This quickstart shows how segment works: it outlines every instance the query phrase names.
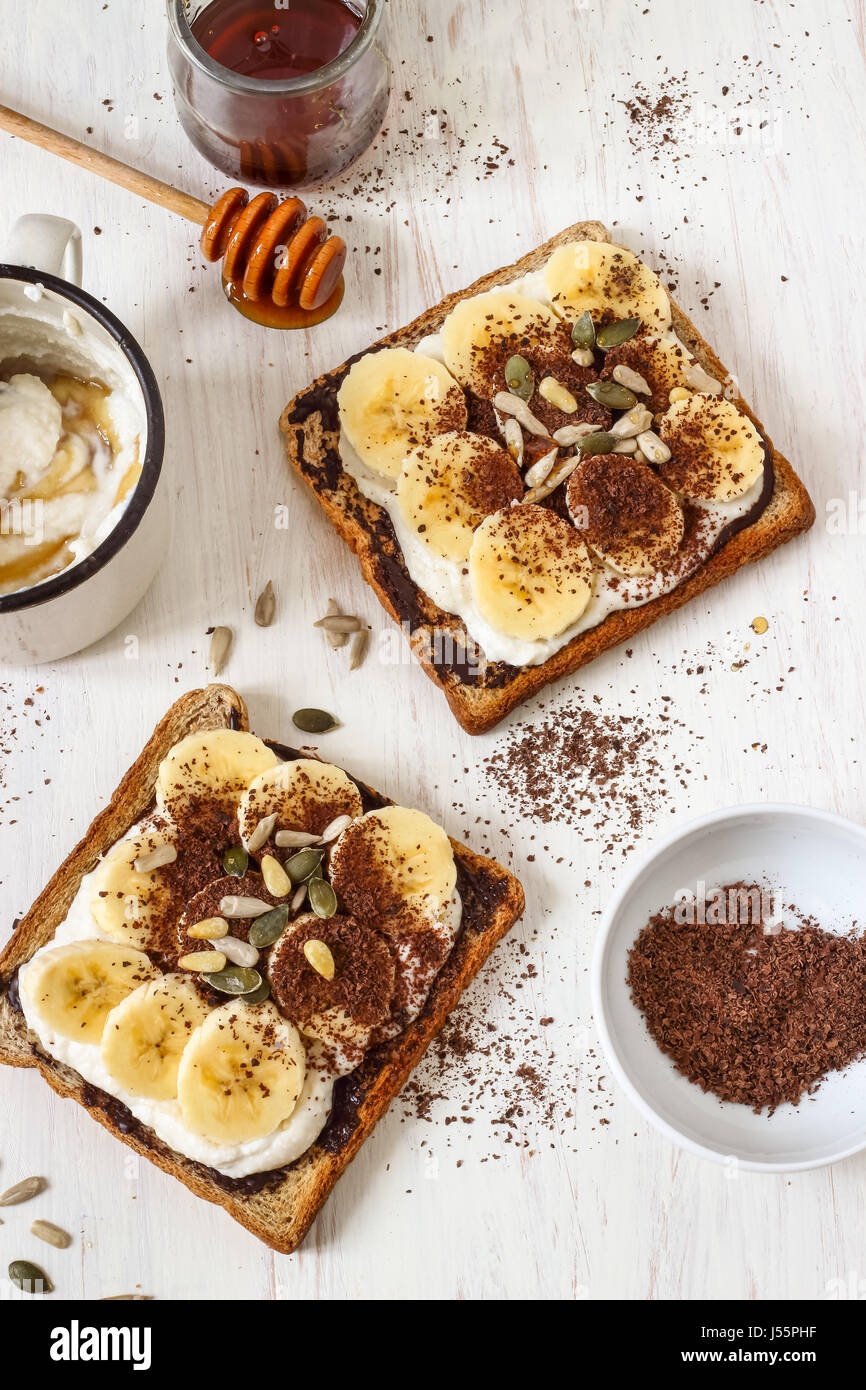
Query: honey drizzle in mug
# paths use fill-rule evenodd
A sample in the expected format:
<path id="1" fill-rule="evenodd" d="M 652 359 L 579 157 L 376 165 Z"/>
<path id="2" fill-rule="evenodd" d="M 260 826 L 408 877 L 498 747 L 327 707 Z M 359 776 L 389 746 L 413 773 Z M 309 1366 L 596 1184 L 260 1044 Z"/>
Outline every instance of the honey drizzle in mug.
<path id="1" fill-rule="evenodd" d="M 34 374 L 47 386 L 63 412 L 63 429 L 52 464 L 40 479 L 29 484 L 22 473 L 0 501 L 0 594 L 33 586 L 66 568 L 74 558 L 70 545 L 77 537 L 78 531 L 24 545 L 24 552 L 3 562 L 4 537 L 16 535 L 13 507 L 25 516 L 34 503 L 47 503 L 60 497 L 98 491 L 98 482 L 94 467 L 100 441 L 110 453 L 112 464 L 122 450 L 108 406 L 109 388 L 97 380 L 85 381 L 75 377 L 32 372 L 27 364 L 16 364 L 14 370 L 4 369 L 0 382 L 20 373 Z M 116 489 L 110 511 L 126 498 L 136 483 L 142 469 L 137 458 L 127 468 Z M 73 441 L 82 438 L 88 447 L 87 461 L 78 467 Z"/>

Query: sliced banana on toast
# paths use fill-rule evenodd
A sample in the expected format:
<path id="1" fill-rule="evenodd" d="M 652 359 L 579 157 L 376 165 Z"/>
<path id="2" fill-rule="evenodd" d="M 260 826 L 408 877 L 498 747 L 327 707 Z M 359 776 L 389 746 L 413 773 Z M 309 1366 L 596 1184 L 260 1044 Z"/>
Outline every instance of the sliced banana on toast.
<path id="1" fill-rule="evenodd" d="M 494 513 L 476 530 L 469 558 L 469 576 L 473 599 L 483 619 L 499 633 L 527 641 L 555 637 L 579 619 L 590 600 L 593 587 L 593 563 L 586 545 L 572 526 L 550 510 L 532 503 Z"/>
<path id="2" fill-rule="evenodd" d="M 313 759 L 301 758 L 268 768 L 252 781 L 241 798 L 238 814 L 240 832 L 244 843 L 249 843 L 261 821 L 272 815 L 276 816 L 272 833 L 295 830 L 318 836 L 340 816 L 347 815 L 354 818 L 362 814 L 362 800 L 357 786 L 341 768 Z"/>
<path id="3" fill-rule="evenodd" d="M 157 977 L 159 973 L 145 954 L 126 946 L 94 940 L 85 940 L 42 950 L 22 972 L 23 988 L 43 1024 L 62 1037 L 83 1043 L 100 1043 L 108 1015 L 118 1004 L 141 985 Z"/>
<path id="4" fill-rule="evenodd" d="M 178 1069 L 177 1091 L 184 1123 L 190 1131 L 216 1143 L 241 1144 L 260 1139 L 276 1130 L 292 1114 L 303 1088 L 306 1065 L 304 1045 L 298 1031 L 269 1000 L 253 1006 L 236 999 L 211 1011 L 189 1040 L 183 1052 Z"/>
<path id="5" fill-rule="evenodd" d="M 572 324 L 586 311 L 597 324 L 632 318 L 639 319 L 644 332 L 659 333 L 671 326 L 670 300 L 657 276 L 636 256 L 626 249 L 606 243 L 581 241 L 563 246 L 554 251 L 544 268 L 544 283 L 555 312 Z"/>
<path id="6" fill-rule="evenodd" d="M 523 497 L 524 487 L 520 472 L 510 454 L 488 437 L 466 432 L 450 431 L 411 451 L 404 463 L 397 485 L 397 501 L 404 520 L 417 539 L 438 556 L 459 563 L 467 560 L 475 530 L 487 515 Z"/>
<path id="7" fill-rule="evenodd" d="M 207 1017 L 209 1009 L 190 979 L 177 973 L 170 973 L 141 985 L 108 1013 L 101 1041 L 101 1057 L 108 1074 L 128 1095 L 156 1100 L 173 1099 L 177 1094 L 177 1077 L 181 1056 L 194 1031 Z"/>
<path id="8" fill-rule="evenodd" d="M 671 406 L 661 420 L 660 436 L 671 452 L 670 460 L 659 466 L 659 474 L 666 483 L 694 501 L 727 502 L 738 498 L 750 490 L 763 475 L 766 451 L 762 436 L 750 419 L 725 397 L 701 393 L 697 393 Z"/>
<path id="9" fill-rule="evenodd" d="M 208 800 L 230 809 L 237 805 L 243 793 L 256 777 L 279 762 L 277 755 L 260 739 L 250 733 L 223 728 L 187 736 L 175 744 L 160 764 L 156 788 L 158 804 L 172 816 L 181 817 L 185 808 L 198 801 Z"/>
<path id="10" fill-rule="evenodd" d="M 684 519 L 682 510 L 675 496 L 648 465 L 625 455 L 608 455 L 584 458 L 571 475 L 567 489 L 568 508 L 574 524 L 585 541 L 606 564 L 624 576 L 636 577 L 654 573 L 670 566 L 683 539 Z"/>
<path id="11" fill-rule="evenodd" d="M 170 895 L 164 869 L 159 867 L 149 870 L 135 867 L 137 862 L 147 861 L 147 856 L 176 842 L 176 830 L 172 823 L 162 819 L 142 828 L 140 832 L 117 842 L 99 863 L 91 876 L 90 913 L 100 932 L 115 941 L 122 942 L 144 949 L 153 942 L 153 934 L 169 901 Z"/>
<path id="12" fill-rule="evenodd" d="M 402 934 L 424 929 L 452 903 L 456 882 L 456 868 L 451 843 L 443 828 L 420 811 L 398 806 L 388 806 L 367 813 L 346 829 L 333 850 L 330 863 L 331 881 L 343 910 L 391 934 Z"/>
<path id="13" fill-rule="evenodd" d="M 341 429 L 365 466 L 388 480 L 396 480 L 406 456 L 415 446 L 427 443 L 443 431 L 466 428 L 467 410 L 463 391 L 440 361 L 404 348 L 385 348 L 367 354 L 353 364 L 338 391 L 338 404 Z"/>
<path id="14" fill-rule="evenodd" d="M 508 289 L 504 289 L 480 294 L 461 301 L 446 318 L 441 329 L 442 350 L 447 366 L 459 382 L 479 396 L 486 398 L 491 395 L 491 385 L 502 372 L 508 359 L 531 343 L 556 338 L 561 326 L 556 315 L 542 302 Z"/>

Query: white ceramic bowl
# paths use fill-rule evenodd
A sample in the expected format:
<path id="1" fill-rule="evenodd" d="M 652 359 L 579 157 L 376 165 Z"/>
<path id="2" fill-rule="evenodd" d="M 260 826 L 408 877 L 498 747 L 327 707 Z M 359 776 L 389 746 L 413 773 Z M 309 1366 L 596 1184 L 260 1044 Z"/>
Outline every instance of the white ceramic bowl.
<path id="1" fill-rule="evenodd" d="M 829 1073 L 814 1096 L 779 1107 L 772 1116 L 754 1114 L 748 1107 L 723 1102 L 682 1077 L 652 1039 L 626 984 L 627 954 L 638 933 L 656 911 L 675 902 L 680 891 L 704 880 L 708 888 L 739 882 L 766 882 L 779 890 L 777 904 L 792 903 L 827 930 L 846 931 L 854 921 L 863 922 L 866 899 L 866 829 L 834 814 L 786 804 L 756 804 L 725 809 L 690 822 L 659 844 L 631 874 L 608 907 L 597 941 L 592 972 L 593 1006 L 602 1044 L 613 1073 L 642 1113 L 675 1142 L 713 1161 L 764 1171 L 787 1172 L 821 1166 L 866 1149 L 866 1058 L 843 1072 Z"/>

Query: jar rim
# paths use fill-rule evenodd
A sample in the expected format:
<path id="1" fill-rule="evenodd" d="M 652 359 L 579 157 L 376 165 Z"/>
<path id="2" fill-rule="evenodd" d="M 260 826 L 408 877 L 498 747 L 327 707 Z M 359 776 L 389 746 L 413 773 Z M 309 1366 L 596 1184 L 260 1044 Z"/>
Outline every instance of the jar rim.
<path id="1" fill-rule="evenodd" d="M 166 9 L 172 35 L 191 63 L 224 86 L 234 90 L 258 95 L 299 96 L 324 89 L 343 76 L 371 46 L 377 31 L 383 8 L 383 0 L 365 0 L 365 13 L 357 33 L 347 47 L 333 59 L 313 72 L 300 77 L 278 80 L 249 77 L 235 72 L 210 57 L 194 36 L 187 18 L 184 0 L 166 0 Z"/>

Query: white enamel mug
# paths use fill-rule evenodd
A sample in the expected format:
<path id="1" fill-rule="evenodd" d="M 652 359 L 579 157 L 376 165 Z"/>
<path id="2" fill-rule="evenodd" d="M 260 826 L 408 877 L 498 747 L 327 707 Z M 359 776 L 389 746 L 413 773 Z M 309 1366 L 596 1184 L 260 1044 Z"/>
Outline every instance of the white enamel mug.
<path id="1" fill-rule="evenodd" d="M 164 448 L 164 420 L 161 398 L 152 369 L 139 345 L 115 316 L 81 288 L 81 235 L 73 222 L 41 214 L 19 218 L 0 264 L 0 370 L 37 368 L 82 378 L 103 380 L 123 403 L 129 423 L 138 436 L 139 479 L 113 525 L 91 552 L 58 573 L 29 587 L 0 595 L 0 664 L 24 665 L 57 659 L 84 649 L 114 628 L 143 596 L 153 580 L 169 541 L 168 497 L 160 485 Z"/>

